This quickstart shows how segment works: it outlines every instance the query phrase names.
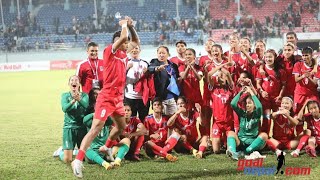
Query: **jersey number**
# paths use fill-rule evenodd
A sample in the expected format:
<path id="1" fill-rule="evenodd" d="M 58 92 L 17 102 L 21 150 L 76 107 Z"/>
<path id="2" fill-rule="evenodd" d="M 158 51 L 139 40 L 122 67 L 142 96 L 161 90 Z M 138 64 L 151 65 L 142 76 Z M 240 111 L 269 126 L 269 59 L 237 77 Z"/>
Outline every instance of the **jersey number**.
<path id="1" fill-rule="evenodd" d="M 100 117 L 104 117 L 106 112 L 106 110 L 104 108 L 101 112 L 101 113 Z"/>

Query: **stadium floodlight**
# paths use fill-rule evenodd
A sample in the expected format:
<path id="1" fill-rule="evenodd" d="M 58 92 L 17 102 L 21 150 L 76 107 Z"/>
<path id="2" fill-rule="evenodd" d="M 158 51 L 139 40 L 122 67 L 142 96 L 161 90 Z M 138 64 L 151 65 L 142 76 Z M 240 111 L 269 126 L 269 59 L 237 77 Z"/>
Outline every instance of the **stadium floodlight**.
<path id="1" fill-rule="evenodd" d="M 3 11 L 2 0 L 0 0 L 1 16 L 2 23 L 3 29 L 4 32 L 5 30 L 5 25 Z"/>

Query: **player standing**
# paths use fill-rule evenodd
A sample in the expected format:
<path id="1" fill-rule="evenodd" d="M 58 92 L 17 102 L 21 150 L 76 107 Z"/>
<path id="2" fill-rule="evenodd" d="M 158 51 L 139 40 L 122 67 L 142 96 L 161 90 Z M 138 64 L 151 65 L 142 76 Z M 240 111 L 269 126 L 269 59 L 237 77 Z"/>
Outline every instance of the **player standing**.
<path id="1" fill-rule="evenodd" d="M 115 126 L 110 133 L 105 145 L 100 148 L 103 152 L 103 150 L 107 151 L 110 156 L 111 154 L 111 148 L 115 140 L 122 132 L 125 126 L 123 98 L 124 100 L 124 90 L 126 78 L 127 52 L 129 52 L 139 44 L 139 39 L 135 30 L 132 24 L 132 20 L 129 16 L 119 22 L 119 24 L 122 28 L 122 30 L 117 32 L 113 35 L 113 43 L 105 48 L 103 57 L 104 61 L 104 75 L 103 88 L 97 99 L 94 117 L 91 128 L 83 140 L 78 154 L 76 158 L 72 163 L 72 167 L 74 175 L 81 178 L 83 177 L 82 170 L 82 162 L 85 156 L 85 152 L 95 137 L 96 137 L 103 127 L 109 115 L 111 116 L 115 124 Z M 131 35 L 131 42 L 128 41 L 129 35 L 129 30 Z"/>
<path id="2" fill-rule="evenodd" d="M 82 91 L 88 94 L 93 87 L 97 87 L 102 88 L 103 74 L 103 60 L 99 59 L 98 58 L 98 50 L 99 50 L 98 46 L 99 45 L 94 42 L 90 42 L 87 46 L 87 52 L 88 56 L 87 60 L 81 62 L 78 66 L 76 73 L 77 76 L 79 76 L 81 85 L 82 85 Z"/>

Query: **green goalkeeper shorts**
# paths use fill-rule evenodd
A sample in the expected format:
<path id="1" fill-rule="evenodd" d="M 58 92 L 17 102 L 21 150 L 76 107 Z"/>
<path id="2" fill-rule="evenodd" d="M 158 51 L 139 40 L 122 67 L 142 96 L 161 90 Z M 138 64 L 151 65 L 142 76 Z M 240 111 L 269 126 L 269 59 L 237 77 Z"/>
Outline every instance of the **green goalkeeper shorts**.
<path id="1" fill-rule="evenodd" d="M 82 140 L 86 134 L 87 132 L 85 128 L 74 129 L 68 128 L 64 128 L 63 131 L 63 150 L 73 150 L 77 144 L 78 149 L 79 147 L 80 149 L 80 145 Z"/>

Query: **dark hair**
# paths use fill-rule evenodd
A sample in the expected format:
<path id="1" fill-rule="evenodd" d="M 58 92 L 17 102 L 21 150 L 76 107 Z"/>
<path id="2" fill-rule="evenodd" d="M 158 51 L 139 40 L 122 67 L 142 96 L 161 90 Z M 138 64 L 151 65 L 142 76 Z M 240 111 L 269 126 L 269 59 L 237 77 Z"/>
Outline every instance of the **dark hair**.
<path id="1" fill-rule="evenodd" d="M 186 104 L 188 102 L 185 96 L 179 96 L 177 99 L 177 101 L 180 99 L 184 101 Z"/>
<path id="2" fill-rule="evenodd" d="M 303 48 L 302 50 L 302 54 L 310 54 L 312 56 L 313 52 L 313 49 L 312 48 L 308 46 L 308 47 Z M 312 57 L 311 57 L 312 65 L 312 66 L 316 65 L 316 59 L 315 59 Z"/>
<path id="3" fill-rule="evenodd" d="M 286 36 L 290 35 L 294 35 L 295 39 L 297 39 L 297 36 L 295 32 L 291 31 L 287 33 Z"/>
<path id="4" fill-rule="evenodd" d="M 160 48 L 164 48 L 167 52 L 169 55 L 170 56 L 169 50 L 167 46 L 162 45 L 157 48 L 157 53 Z"/>
<path id="5" fill-rule="evenodd" d="M 160 102 L 158 103 L 162 104 L 162 99 L 159 97 L 155 97 L 152 101 L 152 107 L 155 102 Z"/>
<path id="6" fill-rule="evenodd" d="M 251 41 L 249 37 L 243 37 L 239 40 L 243 39 L 248 40 L 250 47 L 249 48 L 249 52 L 251 52 Z"/>
<path id="7" fill-rule="evenodd" d="M 307 105 L 308 110 L 310 108 L 308 107 L 312 104 L 316 104 L 318 107 L 319 109 L 320 107 L 319 102 L 314 100 L 312 100 L 308 102 Z"/>
<path id="8" fill-rule="evenodd" d="M 265 41 L 264 41 L 261 39 L 260 39 L 256 41 L 254 45 L 255 47 L 257 43 L 261 42 L 264 46 L 266 49 L 266 45 Z"/>
<path id="9" fill-rule="evenodd" d="M 250 79 L 253 83 L 253 79 L 254 79 L 252 74 L 247 71 L 243 71 L 238 75 L 245 74 L 246 75 L 248 79 Z"/>
<path id="10" fill-rule="evenodd" d="M 121 31 L 116 31 L 113 35 L 112 40 L 112 42 L 113 44 L 116 37 L 120 37 L 121 35 Z M 128 40 L 130 40 L 130 37 L 128 37 Z"/>
<path id="11" fill-rule="evenodd" d="M 224 59 L 228 59 L 224 56 L 222 46 L 219 44 L 215 44 L 211 46 L 213 47 L 211 48 L 215 47 L 219 48 L 221 52 L 221 58 Z"/>
<path id="12" fill-rule="evenodd" d="M 284 58 L 284 57 L 285 56 L 281 55 L 280 54 L 282 54 L 282 51 L 277 58 L 276 59 L 281 66 L 281 68 L 285 69 Z M 292 54 L 288 59 L 291 66 L 295 66 L 293 65 L 297 62 L 296 61 L 294 54 Z M 293 43 L 288 42 L 284 44 L 284 48 L 286 46 L 292 47 L 294 51 L 295 48 Z"/>
<path id="13" fill-rule="evenodd" d="M 196 57 L 196 51 L 192 48 L 187 48 L 186 51 L 188 50 L 191 51 Z"/>
<path id="14" fill-rule="evenodd" d="M 281 66 L 279 62 L 278 60 L 277 62 L 277 54 L 275 50 L 273 49 L 269 49 L 264 53 L 269 53 L 273 54 L 274 58 L 274 70 L 277 78 L 280 78 L 280 72 Z"/>
<path id="15" fill-rule="evenodd" d="M 180 40 L 176 42 L 175 45 L 176 46 L 179 44 L 185 44 L 183 45 L 187 46 L 186 42 L 184 40 Z"/>
<path id="16" fill-rule="evenodd" d="M 99 45 L 97 43 L 93 42 L 89 42 L 87 45 L 87 50 L 91 47 L 97 47 Z"/>
<path id="17" fill-rule="evenodd" d="M 124 105 L 125 106 L 131 107 L 129 108 L 132 109 L 130 104 L 125 102 Z"/>
<path id="18" fill-rule="evenodd" d="M 88 95 L 89 97 L 89 104 L 87 112 L 89 115 L 89 113 L 93 113 L 94 112 L 94 108 L 96 103 L 96 99 L 94 95 L 95 94 L 94 91 L 99 90 L 101 89 L 98 87 L 93 87 L 90 91 Z"/>
<path id="19" fill-rule="evenodd" d="M 313 49 L 312 48 L 308 46 L 309 47 L 304 47 L 302 50 L 302 54 L 311 54 L 312 56 L 313 52 Z"/>

